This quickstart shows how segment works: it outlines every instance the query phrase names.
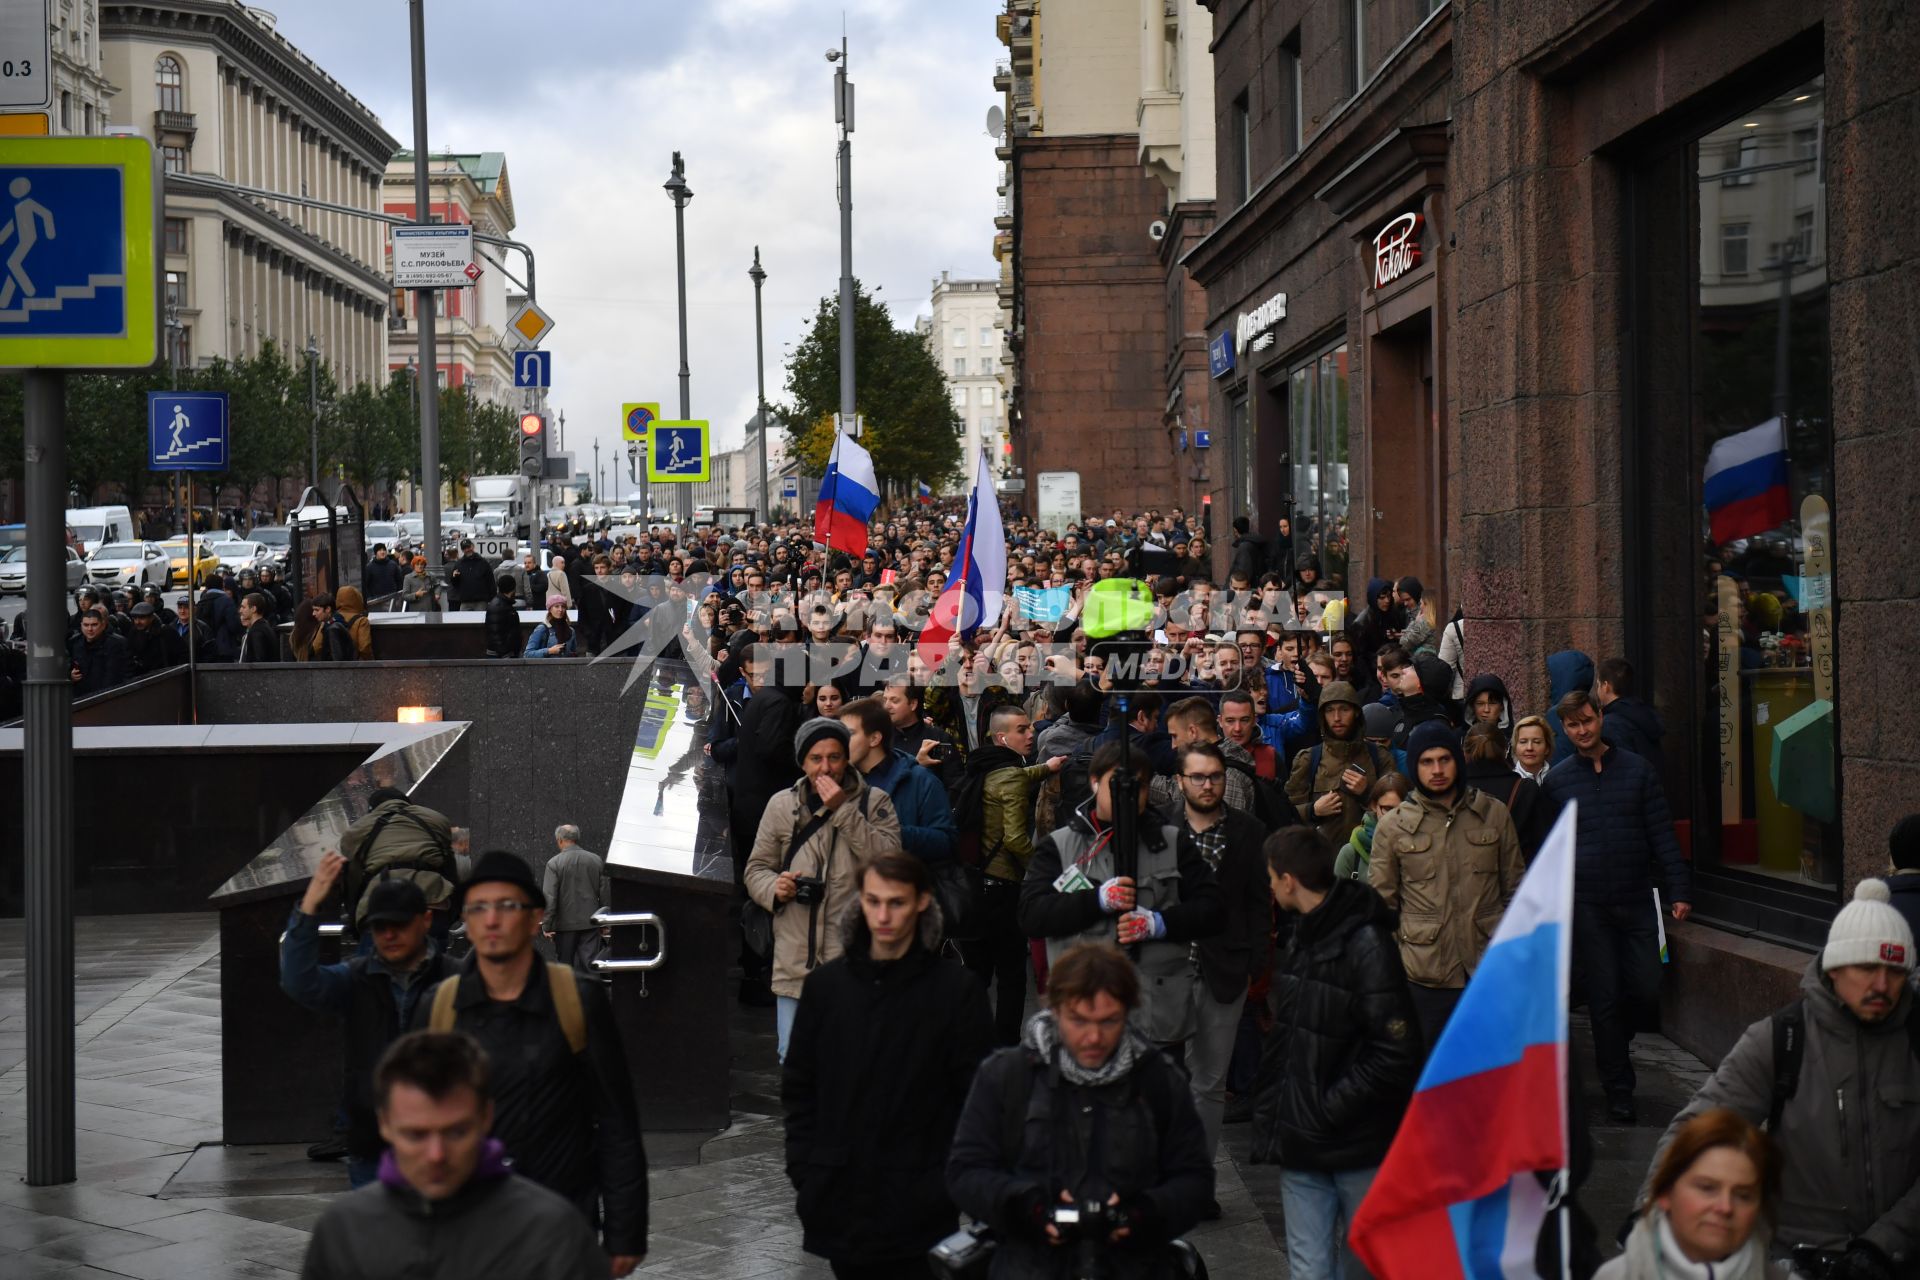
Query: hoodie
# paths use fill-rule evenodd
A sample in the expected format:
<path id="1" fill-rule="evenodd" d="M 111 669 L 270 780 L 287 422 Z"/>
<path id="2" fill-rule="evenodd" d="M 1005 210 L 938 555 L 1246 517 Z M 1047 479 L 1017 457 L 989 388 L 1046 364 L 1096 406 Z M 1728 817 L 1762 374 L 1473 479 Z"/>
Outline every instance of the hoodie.
<path id="1" fill-rule="evenodd" d="M 1478 722 L 1474 704 L 1482 692 L 1493 692 L 1501 701 L 1501 712 L 1495 723 L 1503 732 L 1510 735 L 1514 719 L 1511 698 L 1503 681 L 1496 674 L 1484 673 L 1475 677 L 1467 687 L 1463 711 L 1464 717 L 1469 727 Z"/>
<path id="2" fill-rule="evenodd" d="M 1660 744 L 1666 732 L 1657 711 L 1650 705 L 1633 696 L 1621 696 L 1603 707 L 1602 737 L 1605 742 L 1643 757 L 1660 772 L 1664 773 L 1664 753 Z"/>
<path id="3" fill-rule="evenodd" d="M 1550 760 L 1554 765 L 1574 754 L 1574 748 L 1561 727 L 1557 706 L 1560 699 L 1576 689 L 1590 690 L 1594 682 L 1595 671 L 1592 659 L 1581 651 L 1568 649 L 1556 652 L 1548 657 L 1549 694 L 1546 715 L 1555 732 L 1555 743 Z"/>

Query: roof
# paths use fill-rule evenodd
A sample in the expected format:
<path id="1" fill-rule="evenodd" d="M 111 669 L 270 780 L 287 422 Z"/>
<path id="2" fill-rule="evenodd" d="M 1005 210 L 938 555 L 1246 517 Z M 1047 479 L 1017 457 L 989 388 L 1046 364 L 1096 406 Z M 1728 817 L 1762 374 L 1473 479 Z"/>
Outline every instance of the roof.
<path id="1" fill-rule="evenodd" d="M 506 158 L 503 152 L 489 151 L 478 153 L 429 153 L 430 160 L 457 163 L 483 194 L 493 194 L 505 171 Z M 390 163 L 412 163 L 413 154 L 410 149 L 395 152 Z"/>

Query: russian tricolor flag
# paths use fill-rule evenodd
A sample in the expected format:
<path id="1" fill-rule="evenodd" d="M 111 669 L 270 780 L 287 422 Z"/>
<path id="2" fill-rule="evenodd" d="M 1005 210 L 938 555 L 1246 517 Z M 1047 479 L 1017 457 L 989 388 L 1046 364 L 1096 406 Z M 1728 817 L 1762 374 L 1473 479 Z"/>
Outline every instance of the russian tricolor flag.
<path id="1" fill-rule="evenodd" d="M 841 550 L 857 558 L 868 550 L 868 524 L 880 501 L 879 487 L 871 456 L 857 441 L 842 433 L 837 432 L 815 508 L 814 541 L 830 550 Z"/>
<path id="2" fill-rule="evenodd" d="M 1548 1210 L 1547 1195 L 1535 1173 L 1561 1171 L 1567 1165 L 1566 1098 L 1575 803 L 1568 803 L 1518 890 L 1425 1068 L 1397 1135 L 1351 1225 L 1350 1245 L 1377 1280 L 1532 1280 L 1539 1231 Z"/>
<path id="3" fill-rule="evenodd" d="M 938 669 L 947 658 L 951 641 L 957 635 L 969 637 L 981 626 L 998 624 L 1002 611 L 1007 573 L 1007 554 L 1004 528 L 987 455 L 980 454 L 969 499 L 968 514 L 952 575 L 932 608 L 918 641 L 918 652 L 929 668 Z"/>
<path id="4" fill-rule="evenodd" d="M 924 481 L 916 481 L 916 494 L 918 502 L 922 504 L 929 504 L 932 500 L 932 494 L 929 486 Z"/>
<path id="5" fill-rule="evenodd" d="M 1703 502 L 1709 513 L 1712 537 L 1718 545 L 1762 533 L 1782 525 L 1790 516 L 1787 462 L 1782 418 L 1776 416 L 1757 426 L 1719 440 L 1710 449 L 1704 472 Z"/>

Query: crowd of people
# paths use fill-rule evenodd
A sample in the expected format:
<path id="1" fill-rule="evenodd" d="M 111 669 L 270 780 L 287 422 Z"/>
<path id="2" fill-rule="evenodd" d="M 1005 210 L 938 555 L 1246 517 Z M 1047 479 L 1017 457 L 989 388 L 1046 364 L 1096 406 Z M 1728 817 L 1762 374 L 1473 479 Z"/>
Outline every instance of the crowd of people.
<path id="1" fill-rule="evenodd" d="M 544 595 L 550 608 L 531 640 L 498 648 L 558 658 L 620 651 L 687 662 L 710 692 L 705 766 L 723 777 L 742 909 L 740 1001 L 773 1006 L 795 1203 L 807 1247 L 844 1276 L 924 1275 L 928 1249 L 960 1268 L 991 1245 L 992 1276 L 1070 1275 L 1096 1254 L 1115 1276 L 1183 1275 L 1179 1237 L 1218 1212 L 1211 1169 L 1224 1126 L 1251 1122 L 1254 1159 L 1279 1165 L 1290 1274 L 1304 1279 L 1356 1273 L 1345 1230 L 1394 1136 L 1423 1066 L 1557 814 L 1577 800 L 1574 978 L 1610 1120 L 1634 1124 L 1640 1103 L 1629 1043 L 1658 1016 L 1661 915 L 1686 920 L 1692 887 L 1661 784 L 1662 728 L 1627 661 L 1564 651 L 1545 657 L 1549 699 L 1529 707 L 1471 661 L 1472 622 L 1437 618 L 1418 580 L 1371 580 L 1354 610 L 1312 557 L 1237 531 L 1217 558 L 1205 526 L 1177 510 L 1083 521 L 1056 535 L 1009 517 L 1004 608 L 933 644 L 922 635 L 965 557 L 956 508 L 933 505 L 881 517 L 855 554 L 821 547 L 797 524 L 614 540 L 594 530 L 550 537 L 551 571 L 489 572 L 494 600 Z M 599 1228 L 615 1274 L 644 1254 L 644 1156 L 614 1087 L 626 1065 L 604 1052 L 603 997 L 558 955 L 545 983 L 531 977 L 535 939 L 556 898 L 514 854 L 486 854 L 467 872 L 363 918 L 371 949 L 350 981 L 370 1007 L 349 1058 L 362 1162 L 387 1149 L 365 1190 L 317 1231 L 310 1274 L 391 1274 L 355 1233 L 420 1234 L 438 1213 L 416 1203 L 503 1204 L 501 1154 Z M 1613 1276 L 1760 1276 L 1795 1253 L 1801 1275 L 1882 1280 L 1920 1266 L 1920 1028 L 1908 987 L 1920 882 L 1920 820 L 1895 831 L 1892 871 L 1842 909 L 1792 1008 L 1753 1027 L 1665 1135 Z M 574 1038 L 578 1131 L 548 1115 L 529 1133 L 528 1043 L 559 1054 Z M 1605 1251 L 1579 1209 L 1577 1157 L 1565 1243 L 1578 1275 L 1594 1275 Z M 455 973 L 428 970 L 439 902 L 475 948 Z M 430 1113 L 466 1136 L 427 1164 L 396 1116 Z M 382 917 L 398 912 L 424 940 L 389 960 Z M 555 1219 L 546 1258 L 567 1275 L 578 1235 Z M 539 1155 L 563 1132 L 584 1133 L 565 1160 Z"/>

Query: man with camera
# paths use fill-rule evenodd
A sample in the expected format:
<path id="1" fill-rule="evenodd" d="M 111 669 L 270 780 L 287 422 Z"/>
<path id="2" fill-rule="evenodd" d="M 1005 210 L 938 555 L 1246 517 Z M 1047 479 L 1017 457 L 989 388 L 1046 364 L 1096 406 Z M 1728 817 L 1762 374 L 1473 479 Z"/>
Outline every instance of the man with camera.
<path id="1" fill-rule="evenodd" d="M 980 1066 L 961 1116 L 947 1167 L 947 1186 L 961 1210 L 990 1228 L 998 1251 L 993 1274 L 1043 1277 L 1105 1274 L 1121 1280 L 1168 1280 L 1177 1275 L 1173 1240 L 1196 1225 L 1214 1193 L 1214 1171 L 1187 1084 L 1175 1066 L 1128 1022 L 1142 997 L 1139 972 L 1112 943 L 1081 943 L 1062 952 L 1050 971 L 1047 1008 L 1027 1023 L 1020 1047 L 1000 1050 Z M 952 1266 L 968 1250 L 965 1238 L 937 1245 L 933 1257 Z"/>
<path id="2" fill-rule="evenodd" d="M 834 920 L 856 896 L 858 867 L 881 853 L 902 851 L 900 823 L 889 795 L 869 787 L 849 764 L 847 728 L 838 720 L 818 716 L 800 725 L 792 745 L 803 777 L 768 800 L 744 873 L 746 893 L 772 916 L 773 954 L 772 988 L 776 998 L 778 1051 L 784 1062 L 804 980 L 811 971 L 841 954 L 842 942 Z"/>

